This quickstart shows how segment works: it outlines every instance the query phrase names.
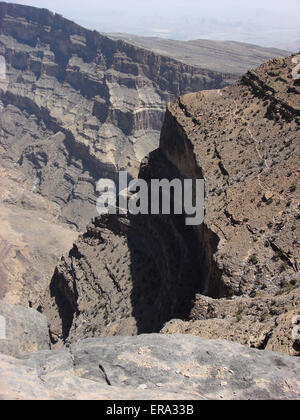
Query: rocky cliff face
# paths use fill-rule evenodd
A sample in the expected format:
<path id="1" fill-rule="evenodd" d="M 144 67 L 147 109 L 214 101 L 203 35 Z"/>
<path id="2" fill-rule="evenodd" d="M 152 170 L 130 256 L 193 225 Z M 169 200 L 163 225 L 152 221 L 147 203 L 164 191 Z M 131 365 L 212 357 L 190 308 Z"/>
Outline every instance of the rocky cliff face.
<path id="1" fill-rule="evenodd" d="M 161 139 L 161 146 L 169 160 L 186 176 L 195 176 L 195 170 L 200 167 L 206 182 L 207 195 L 205 224 L 218 238 L 218 247 L 212 258 L 218 268 L 219 278 L 219 297 L 234 296 L 231 300 L 213 300 L 197 296 L 188 322 L 170 322 L 163 331 L 169 333 L 182 332 L 201 335 L 208 338 L 219 337 L 238 341 L 256 348 L 277 350 L 299 355 L 300 337 L 296 319 L 300 312 L 299 287 L 299 171 L 297 163 L 299 159 L 299 118 L 300 114 L 299 81 L 293 79 L 291 58 L 283 60 L 273 60 L 244 76 L 241 82 L 232 87 L 217 91 L 188 95 L 170 105 Z M 207 277 L 207 294 L 214 278 Z"/>
<path id="2" fill-rule="evenodd" d="M 0 52 L 6 59 L 9 84 L 1 99 L 4 105 L 2 127 L 7 158 L 21 166 L 22 170 L 36 182 L 36 190 L 62 206 L 62 217 L 82 228 L 94 212 L 90 207 L 94 201 L 94 182 L 106 175 L 114 176 L 116 170 L 127 168 L 133 176 L 137 174 L 141 159 L 157 146 L 166 104 L 171 98 L 190 91 L 220 87 L 225 84 L 225 75 L 194 68 L 119 41 L 114 41 L 95 32 L 88 31 L 61 17 L 44 10 L 1 3 L 0 11 L 1 47 Z"/>
<path id="3" fill-rule="evenodd" d="M 21 306 L 11 305 L 0 301 L 0 349 L 0 353 L 12 356 L 20 355 L 21 354 L 46 350 L 50 350 L 50 344 L 47 319 L 40 313 L 32 309 Z"/>
<path id="4" fill-rule="evenodd" d="M 116 172 L 120 169 L 127 169 L 133 177 L 137 175 L 141 159 L 158 146 L 159 135 L 167 102 L 178 95 L 196 90 L 223 87 L 231 76 L 189 66 L 120 41 L 115 41 L 88 30 L 46 10 L 0 2 L 0 54 L 6 60 L 6 80 L 0 80 L 1 110 L 0 116 L 1 214 L 0 226 L 1 282 L 0 297 L 11 303 L 37 306 L 36 297 L 48 284 L 58 259 L 66 251 L 70 249 L 78 231 L 84 230 L 86 225 L 96 214 L 95 205 L 96 199 L 95 188 L 97 180 L 102 177 L 116 178 Z"/>
<path id="5" fill-rule="evenodd" d="M 291 57 L 283 60 L 274 60 L 247 74 L 240 82 L 229 88 L 186 95 L 169 105 L 161 135 L 160 149 L 152 153 L 141 166 L 140 177 L 148 180 L 152 178 L 204 178 L 206 182 L 206 215 L 204 224 L 196 228 L 187 228 L 180 216 L 141 216 L 125 218 L 110 217 L 96 219 L 56 270 L 51 286 L 51 299 L 46 297 L 45 311 L 50 319 L 53 343 L 61 340 L 74 341 L 85 336 L 128 334 L 159 331 L 163 323 L 174 318 L 185 319 L 188 323 L 173 322 L 165 327 L 163 333 L 183 332 L 202 335 L 211 338 L 221 337 L 261 349 L 267 349 L 299 354 L 299 333 L 295 334 L 296 317 L 300 312 L 299 293 L 299 241 L 298 172 L 299 148 L 299 83 L 291 77 L 292 66 Z"/>
<path id="6" fill-rule="evenodd" d="M 293 79 L 291 58 L 283 60 L 274 60 L 245 75 L 241 81 L 232 87 L 210 92 L 202 92 L 181 97 L 169 106 L 161 138 L 161 148 L 168 159 L 186 178 L 196 178 L 200 169 L 206 182 L 206 215 L 205 224 L 218 236 L 219 242 L 215 259 L 222 273 L 221 288 L 218 293 L 219 297 L 229 293 L 237 295 L 246 294 L 255 294 L 262 288 L 277 293 L 283 278 L 287 281 L 293 280 L 299 268 L 299 250 L 297 238 L 299 238 L 298 178 L 299 174 L 297 164 L 299 156 L 299 116 L 300 110 L 298 81 Z M 212 282 L 208 278 L 207 291 Z"/>

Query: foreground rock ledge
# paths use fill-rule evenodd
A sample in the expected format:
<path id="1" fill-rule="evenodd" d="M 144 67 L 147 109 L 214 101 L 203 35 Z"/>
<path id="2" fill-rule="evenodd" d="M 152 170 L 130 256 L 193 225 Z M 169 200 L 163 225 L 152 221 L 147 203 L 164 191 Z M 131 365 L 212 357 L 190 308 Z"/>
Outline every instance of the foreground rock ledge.
<path id="1" fill-rule="evenodd" d="M 5 340 L 0 336 L 0 353 L 12 356 L 42 350 L 46 350 L 50 349 L 50 344 L 47 319 L 40 313 L 32 309 L 20 306 L 10 305 L 4 302 L 0 301 L 0 316 L 2 319 L 2 328 L 3 326 L 3 318 L 5 321 Z"/>
<path id="2" fill-rule="evenodd" d="M 14 358 L 4 355 L 0 355 L 0 399 L 102 399 L 107 400 L 187 399 L 300 399 L 300 368 L 299 359 L 277 353 L 252 349 L 231 342 L 203 339 L 199 337 L 179 335 L 169 336 L 153 334 L 134 337 L 115 337 L 84 340 L 58 351 L 43 351 Z"/>

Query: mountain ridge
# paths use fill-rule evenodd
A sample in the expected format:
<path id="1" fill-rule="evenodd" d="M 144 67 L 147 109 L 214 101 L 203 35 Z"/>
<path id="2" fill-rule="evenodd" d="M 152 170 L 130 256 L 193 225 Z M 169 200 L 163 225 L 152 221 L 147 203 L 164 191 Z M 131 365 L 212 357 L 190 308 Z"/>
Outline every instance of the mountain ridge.
<path id="1" fill-rule="evenodd" d="M 240 76 L 244 73 L 248 71 L 250 67 L 255 67 L 272 58 L 278 58 L 285 57 L 290 55 L 290 51 L 286 51 L 275 48 L 262 47 L 258 45 L 234 41 L 217 41 L 206 39 L 198 39 L 186 41 L 182 41 L 155 37 L 145 37 L 129 34 L 115 33 L 105 34 L 114 39 L 123 39 L 131 43 L 165 55 L 170 56 L 187 64 L 209 69 L 213 68 L 218 71 L 232 73 Z"/>

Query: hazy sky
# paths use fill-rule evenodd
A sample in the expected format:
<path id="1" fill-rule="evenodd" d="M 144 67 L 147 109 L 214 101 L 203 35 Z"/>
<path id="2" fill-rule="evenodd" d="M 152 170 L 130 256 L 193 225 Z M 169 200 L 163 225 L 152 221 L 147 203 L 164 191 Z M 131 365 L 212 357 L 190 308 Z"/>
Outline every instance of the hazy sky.
<path id="1" fill-rule="evenodd" d="M 136 0 L 88 0 L 84 2 L 81 0 L 32 0 L 19 1 L 8 1 L 8 3 L 16 3 L 47 8 L 67 14 L 79 11 L 82 13 L 86 13 L 88 9 L 101 12 L 101 9 L 111 9 L 115 8 L 130 9 L 141 9 L 146 8 L 149 10 L 159 8 L 188 8 L 190 7 L 194 9 L 208 8 L 253 8 L 268 9 L 272 10 L 277 9 L 285 10 L 295 8 L 300 8 L 300 4 L 299 0 L 213 0 L 208 1 L 194 0 L 152 0 L 148 1 Z"/>
<path id="2" fill-rule="evenodd" d="M 7 3 L 16 3 L 50 9 L 90 29 L 94 29 L 104 32 L 124 32 L 148 36 L 159 36 L 185 40 L 186 39 L 206 38 L 211 39 L 230 39 L 238 41 L 250 42 L 268 46 L 276 46 L 284 48 L 300 40 L 300 0 L 169 0 L 49 0 L 14 0 Z"/>

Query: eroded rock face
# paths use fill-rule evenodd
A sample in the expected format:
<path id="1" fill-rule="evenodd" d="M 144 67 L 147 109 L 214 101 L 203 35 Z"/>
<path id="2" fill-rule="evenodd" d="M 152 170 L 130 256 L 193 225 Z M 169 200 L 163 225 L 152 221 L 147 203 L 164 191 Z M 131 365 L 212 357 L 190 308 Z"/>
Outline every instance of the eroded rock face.
<path id="1" fill-rule="evenodd" d="M 299 98 L 299 84 L 291 75 L 293 64 L 290 58 L 283 60 L 274 60 L 249 73 L 238 83 L 232 87 L 210 92 L 202 92 L 184 96 L 169 105 L 161 137 L 161 147 L 166 156 L 185 177 L 195 178 L 200 168 L 206 183 L 206 214 L 205 223 L 219 238 L 218 250 L 213 257 L 222 273 L 219 292 L 219 298 L 227 294 L 253 294 L 266 290 L 274 294 L 280 290 L 282 286 L 298 279 L 299 259 L 299 211 L 298 204 L 299 192 L 297 186 L 299 178 L 298 162 L 300 133 L 299 128 L 300 103 Z M 212 283 L 208 277 L 207 287 L 208 295 Z"/>
<path id="2" fill-rule="evenodd" d="M 266 348 L 299 355 L 299 339 L 293 336 L 293 317 L 300 314 L 299 289 L 299 188 L 299 119 L 300 113 L 299 82 L 293 79 L 291 57 L 284 60 L 273 60 L 253 71 L 247 73 L 241 82 L 232 87 L 217 91 L 186 95 L 169 106 L 161 138 L 161 147 L 169 160 L 187 177 L 195 177 L 196 170 L 200 167 L 206 182 L 207 196 L 205 226 L 218 237 L 218 246 L 213 258 L 219 274 L 219 297 L 236 296 L 243 297 L 230 301 L 212 301 L 202 305 L 201 300 L 196 300 L 190 315 L 191 322 L 168 324 L 163 331 L 197 334 L 207 337 L 220 337 L 240 342 L 258 348 Z M 207 295 L 214 296 L 209 292 L 213 278 L 207 276 Z"/>
<path id="3" fill-rule="evenodd" d="M 217 300 L 205 296 L 197 295 L 188 321 L 178 320 L 173 320 L 167 323 L 161 331 L 164 334 L 186 334 L 197 335 L 209 339 L 221 339 L 238 342 L 244 345 L 262 350 L 278 351 L 296 356 L 300 354 L 300 341 L 299 328 L 295 319 L 299 313 L 300 301 L 299 289 L 295 289 L 289 293 L 286 292 L 278 296 L 269 296 L 253 298 L 249 298 L 221 299 Z"/>
<path id="4" fill-rule="evenodd" d="M 72 228 L 59 220 L 60 211 L 57 205 L 45 197 L 35 193 L 35 184 L 33 180 L 27 177 L 15 166 L 0 158 L 1 173 L 0 182 L 0 299 L 10 304 L 38 308 L 38 298 L 49 286 L 49 280 L 53 274 L 54 269 L 65 250 L 71 248 L 78 235 Z"/>
<path id="5" fill-rule="evenodd" d="M 45 351 L 16 358 L 0 355 L 1 366 L 0 399 L 92 399 L 120 400 L 124 399 L 139 400 L 155 399 L 168 400 L 211 400 L 229 399 L 233 400 L 300 399 L 299 366 L 298 359 L 277 353 L 254 350 L 238 344 L 223 341 L 207 340 L 197 337 L 179 335 L 169 336 L 152 334 L 135 337 L 118 337 L 84 340 L 65 349 L 56 351 Z"/>
<path id="6" fill-rule="evenodd" d="M 292 68 L 291 58 L 283 60 L 275 60 L 246 75 L 243 80 L 232 87 L 220 90 L 187 95 L 169 105 L 161 135 L 160 148 L 141 164 L 140 177 L 148 181 L 153 178 L 204 178 L 206 182 L 206 216 L 203 226 L 191 228 L 185 226 L 183 218 L 176 216 L 141 216 L 122 219 L 112 216 L 106 219 L 96 219 L 58 267 L 51 284 L 51 297 L 46 297 L 42 306 L 49 316 L 54 342 L 67 339 L 71 341 L 88 336 L 143 333 L 159 331 L 161 323 L 176 318 L 198 323 L 180 325 L 178 332 L 188 332 L 215 338 L 221 337 L 261 349 L 266 348 L 299 355 L 299 342 L 292 337 L 292 318 L 299 313 L 299 214 L 297 189 L 299 150 L 299 85 L 290 77 Z M 198 294 L 212 297 L 207 310 L 194 298 Z M 177 332 L 169 324 L 162 332 Z"/>

